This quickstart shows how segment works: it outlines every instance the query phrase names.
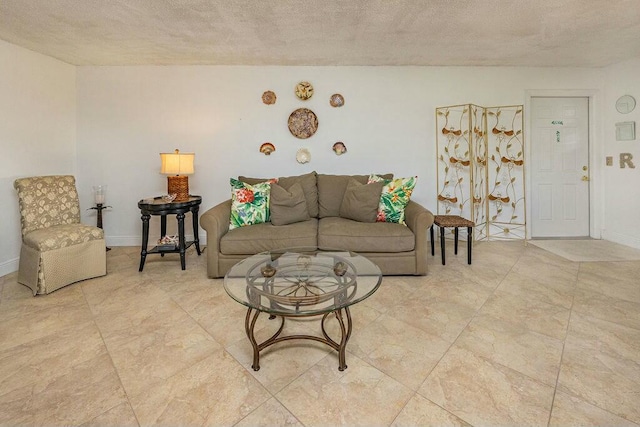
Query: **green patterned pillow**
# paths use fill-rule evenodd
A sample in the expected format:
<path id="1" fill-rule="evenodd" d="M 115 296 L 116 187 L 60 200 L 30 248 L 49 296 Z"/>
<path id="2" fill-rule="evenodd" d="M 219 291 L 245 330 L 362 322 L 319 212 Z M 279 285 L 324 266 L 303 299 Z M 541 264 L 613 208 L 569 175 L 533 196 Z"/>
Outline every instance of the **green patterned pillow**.
<path id="1" fill-rule="evenodd" d="M 232 178 L 230 179 L 231 189 L 231 210 L 229 230 L 240 227 L 250 225 L 264 223 L 269 221 L 269 203 L 271 184 L 270 182 L 265 182 L 253 185 L 248 184 Z"/>
<path id="2" fill-rule="evenodd" d="M 417 177 L 401 178 L 390 180 L 386 180 L 372 173 L 368 179 L 368 183 L 384 181 L 385 184 L 382 190 L 377 216 L 377 222 L 384 222 L 405 224 L 405 209 L 410 200 L 410 198 L 417 181 Z"/>

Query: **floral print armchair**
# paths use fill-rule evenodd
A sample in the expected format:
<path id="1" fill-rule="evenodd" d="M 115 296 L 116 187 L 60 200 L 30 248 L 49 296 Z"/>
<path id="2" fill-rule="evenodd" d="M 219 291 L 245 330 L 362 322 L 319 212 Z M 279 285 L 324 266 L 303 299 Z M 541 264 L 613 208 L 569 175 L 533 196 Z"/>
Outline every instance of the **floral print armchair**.
<path id="1" fill-rule="evenodd" d="M 74 176 L 44 176 L 15 179 L 14 186 L 18 194 L 21 220 L 22 242 L 19 265 L 18 282 L 30 287 L 34 294 L 46 294 L 72 283 L 106 274 L 106 248 L 103 231 L 99 228 L 81 224 L 78 195 Z"/>

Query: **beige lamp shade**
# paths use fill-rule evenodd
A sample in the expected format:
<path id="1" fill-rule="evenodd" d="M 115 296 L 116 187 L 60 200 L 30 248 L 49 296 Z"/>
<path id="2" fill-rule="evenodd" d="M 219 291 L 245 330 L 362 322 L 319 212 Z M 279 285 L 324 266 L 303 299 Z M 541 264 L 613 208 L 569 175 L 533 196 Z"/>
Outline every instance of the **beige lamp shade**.
<path id="1" fill-rule="evenodd" d="M 194 153 L 180 153 L 177 148 L 174 153 L 160 153 L 161 159 L 161 173 L 168 175 L 168 194 L 175 194 L 175 202 L 185 201 L 189 199 L 188 175 L 194 173 Z"/>
<path id="2" fill-rule="evenodd" d="M 174 153 L 160 153 L 161 159 L 161 173 L 169 175 L 188 175 L 194 173 L 194 161 L 195 153 L 180 153 L 177 148 Z"/>

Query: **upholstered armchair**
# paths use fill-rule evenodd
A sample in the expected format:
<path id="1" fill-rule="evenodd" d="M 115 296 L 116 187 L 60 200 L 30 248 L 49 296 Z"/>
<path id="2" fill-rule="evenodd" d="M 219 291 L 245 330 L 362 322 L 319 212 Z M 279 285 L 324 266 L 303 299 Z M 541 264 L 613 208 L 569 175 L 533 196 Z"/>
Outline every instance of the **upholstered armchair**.
<path id="1" fill-rule="evenodd" d="M 14 186 L 18 194 L 21 219 L 22 243 L 19 263 L 18 282 L 31 288 L 34 294 L 46 294 L 72 283 L 106 274 L 106 247 L 102 228 L 80 224 L 80 209 L 74 176 L 43 176 L 15 179 Z"/>

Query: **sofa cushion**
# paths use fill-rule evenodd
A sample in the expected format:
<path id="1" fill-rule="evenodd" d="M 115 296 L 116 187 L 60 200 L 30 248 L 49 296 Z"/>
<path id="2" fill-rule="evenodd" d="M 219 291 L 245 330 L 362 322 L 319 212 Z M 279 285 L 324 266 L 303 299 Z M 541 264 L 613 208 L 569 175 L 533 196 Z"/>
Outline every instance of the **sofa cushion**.
<path id="1" fill-rule="evenodd" d="M 263 223 L 269 221 L 269 201 L 271 184 L 267 182 L 252 185 L 230 178 L 231 190 L 231 209 L 229 230 L 240 227 Z"/>
<path id="2" fill-rule="evenodd" d="M 377 214 L 382 188 L 385 182 L 376 182 L 368 184 L 362 184 L 352 177 L 348 182 L 346 190 L 339 211 L 340 217 L 350 219 L 361 222 L 376 222 Z"/>
<path id="3" fill-rule="evenodd" d="M 318 218 L 331 217 L 336 217 L 340 216 L 340 208 L 349 180 L 352 178 L 363 184 L 368 182 L 369 175 L 331 175 L 317 174 L 318 200 Z M 394 174 L 386 174 L 384 175 L 378 175 L 386 179 L 392 179 Z"/>
<path id="4" fill-rule="evenodd" d="M 270 216 L 272 224 L 278 226 L 285 225 L 308 220 L 310 217 L 308 212 L 308 208 L 301 183 L 296 182 L 287 190 L 277 184 L 271 184 L 270 207 Z"/>
<path id="5" fill-rule="evenodd" d="M 357 252 L 405 252 L 415 250 L 415 236 L 408 227 L 400 224 L 376 222 L 372 223 L 365 223 L 337 217 L 328 217 L 319 220 L 318 231 L 318 249 L 323 250 L 332 250 L 339 249 Z"/>
<path id="6" fill-rule="evenodd" d="M 270 250 L 288 248 L 307 248 L 314 251 L 317 247 L 317 242 L 318 220 L 314 218 L 309 219 L 309 220 L 292 224 L 277 226 L 270 223 L 259 224 L 246 227 L 242 227 L 231 230 L 220 239 L 220 252 L 224 254 L 232 255 L 245 255 L 254 254 Z"/>
<path id="7" fill-rule="evenodd" d="M 291 186 L 297 182 L 299 182 L 303 189 L 310 217 L 318 217 L 318 200 L 317 173 L 314 171 L 306 174 L 296 176 L 282 177 L 278 178 L 278 184 L 285 189 L 289 190 Z M 241 181 L 252 185 L 260 182 L 264 182 L 268 179 L 262 178 L 253 178 L 242 176 L 237 177 Z"/>
<path id="8" fill-rule="evenodd" d="M 409 202 L 412 193 L 417 181 L 417 176 L 406 178 L 399 178 L 391 180 L 386 180 L 379 176 L 372 174 L 369 179 L 369 183 L 380 182 L 384 182 L 384 186 L 382 189 L 377 216 L 377 221 L 404 224 L 405 213 L 404 213 L 406 206 Z"/>

